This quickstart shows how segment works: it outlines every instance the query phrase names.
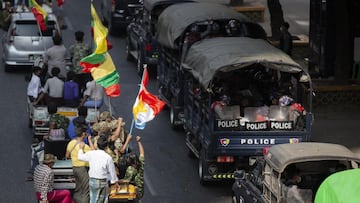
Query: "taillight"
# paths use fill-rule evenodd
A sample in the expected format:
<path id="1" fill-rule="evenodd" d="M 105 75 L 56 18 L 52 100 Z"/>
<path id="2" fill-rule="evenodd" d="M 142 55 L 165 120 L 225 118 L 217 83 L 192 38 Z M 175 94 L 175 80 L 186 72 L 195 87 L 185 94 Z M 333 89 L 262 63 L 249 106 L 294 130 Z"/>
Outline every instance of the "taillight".
<path id="1" fill-rule="evenodd" d="M 270 146 L 266 147 L 264 147 L 262 151 L 264 156 L 267 154 L 270 148 Z"/>
<path id="2" fill-rule="evenodd" d="M 34 122 L 35 126 L 41 126 L 45 124 L 45 122 L 40 120 L 35 120 Z"/>
<path id="3" fill-rule="evenodd" d="M 230 163 L 234 162 L 234 157 L 232 156 L 218 156 L 217 158 L 217 162 L 220 163 Z"/>
<path id="4" fill-rule="evenodd" d="M 12 29 L 11 33 L 10 34 L 9 43 L 13 43 L 14 41 L 14 37 L 16 33 L 16 29 Z"/>
<path id="5" fill-rule="evenodd" d="M 152 47 L 150 43 L 148 43 L 147 45 L 146 43 L 145 50 L 147 51 L 151 51 Z"/>
<path id="6" fill-rule="evenodd" d="M 116 5 L 115 0 L 112 0 L 111 3 L 111 11 L 114 12 L 115 10 L 115 3 Z"/>

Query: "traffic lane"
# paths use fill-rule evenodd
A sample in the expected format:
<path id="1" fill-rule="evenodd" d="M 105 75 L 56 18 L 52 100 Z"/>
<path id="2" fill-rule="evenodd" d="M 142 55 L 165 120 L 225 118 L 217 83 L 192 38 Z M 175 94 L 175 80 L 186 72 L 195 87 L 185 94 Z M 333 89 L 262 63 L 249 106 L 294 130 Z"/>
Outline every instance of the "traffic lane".
<path id="1" fill-rule="evenodd" d="M 0 145 L 0 159 L 1 165 L 0 176 L 1 184 L 0 189 L 1 193 L 0 198 L 0 202 L 34 202 L 36 201 L 32 182 L 26 182 L 25 179 L 29 175 L 26 171 L 30 169 L 30 158 L 31 152 L 30 147 L 32 139 L 31 131 L 28 127 L 28 120 L 26 106 L 26 84 L 24 77 L 28 72 L 18 71 L 11 73 L 5 73 L 3 65 L 0 65 L 0 85 L 2 88 L 2 98 L 0 101 L 0 109 L 1 119 L 0 126 L 2 133 Z"/>

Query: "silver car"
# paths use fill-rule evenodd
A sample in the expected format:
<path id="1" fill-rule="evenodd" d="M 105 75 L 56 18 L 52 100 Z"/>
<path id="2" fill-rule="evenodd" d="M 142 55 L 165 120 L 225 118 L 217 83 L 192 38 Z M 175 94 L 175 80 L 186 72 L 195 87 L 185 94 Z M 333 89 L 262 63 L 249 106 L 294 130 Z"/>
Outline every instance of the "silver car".
<path id="1" fill-rule="evenodd" d="M 2 62 L 6 72 L 10 71 L 17 67 L 31 67 L 33 64 L 35 59 L 39 57 L 43 57 L 44 53 L 47 49 L 53 45 L 52 37 L 57 34 L 62 35 L 55 15 L 48 13 L 47 30 L 41 31 L 37 23 L 33 14 L 34 13 L 16 13 L 12 14 L 12 20 L 8 30 L 2 40 L 3 48 Z"/>

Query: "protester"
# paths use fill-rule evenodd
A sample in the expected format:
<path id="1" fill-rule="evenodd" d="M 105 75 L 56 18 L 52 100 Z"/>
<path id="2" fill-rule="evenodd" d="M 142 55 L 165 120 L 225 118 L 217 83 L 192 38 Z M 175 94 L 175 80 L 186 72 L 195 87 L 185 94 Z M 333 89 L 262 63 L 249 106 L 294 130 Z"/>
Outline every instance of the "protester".
<path id="1" fill-rule="evenodd" d="M 42 202 L 40 203 L 72 203 L 74 202 L 71 197 L 71 194 L 69 190 L 54 190 L 53 186 L 54 184 L 54 174 L 52 168 L 55 162 L 55 156 L 51 154 L 46 154 L 45 153 L 43 162 L 36 166 L 34 173 L 34 188 L 36 192 L 37 201 L 38 200 Z"/>
<path id="2" fill-rule="evenodd" d="M 143 145 L 142 145 L 140 136 L 136 136 L 136 140 L 138 144 L 139 150 L 139 156 L 138 156 L 134 153 L 130 153 L 128 156 L 128 165 L 124 179 L 130 182 L 135 182 L 135 183 L 137 187 L 137 196 L 138 198 L 142 198 L 144 193 L 144 167 L 145 157 Z M 131 140 L 131 136 L 128 136 L 130 137 L 126 140 Z M 127 142 L 125 146 L 126 147 L 129 142 Z"/>
<path id="3" fill-rule="evenodd" d="M 63 103 L 63 99 L 64 83 L 58 76 L 59 72 L 60 74 L 60 70 L 58 67 L 54 67 L 51 72 L 51 73 L 53 77 L 48 79 L 47 80 L 44 87 L 44 91 L 42 93 L 33 104 L 36 105 L 37 105 L 44 97 L 47 104 L 54 103 L 56 103 L 57 106 L 61 106 Z"/>
<path id="4" fill-rule="evenodd" d="M 91 80 L 93 81 L 89 81 L 86 85 L 86 90 L 85 90 L 83 98 L 82 98 L 79 106 L 85 106 L 91 108 L 98 108 L 102 106 L 103 102 L 103 93 L 104 95 L 103 87 L 95 82 L 95 80 Z"/>
<path id="5" fill-rule="evenodd" d="M 78 152 L 78 159 L 82 161 L 89 161 L 89 179 L 90 199 L 90 203 L 95 203 L 104 202 L 109 193 L 107 178 L 110 177 L 110 183 L 115 184 L 118 188 L 118 178 L 116 174 L 115 167 L 114 163 L 110 155 L 107 154 L 104 150 L 108 145 L 107 137 L 101 135 L 97 142 L 98 149 L 89 151 L 84 154 L 84 149 L 85 145 L 82 141 L 80 144 L 80 148 Z"/>
<path id="6" fill-rule="evenodd" d="M 78 158 L 78 152 L 80 148 L 80 143 L 85 141 L 83 140 L 88 136 L 87 132 L 87 126 L 79 124 L 75 129 L 76 133 L 76 137 L 71 140 L 68 144 L 66 150 L 66 158 L 68 159 L 70 158 L 72 162 L 73 170 L 75 181 L 76 186 L 74 192 L 73 197 L 76 203 L 88 203 L 90 200 L 89 187 L 88 162 L 80 161 Z M 85 144 L 83 149 L 85 153 L 94 148 L 92 143 L 90 138 L 90 147 Z"/>
<path id="7" fill-rule="evenodd" d="M 30 102 L 34 102 L 40 95 L 43 91 L 44 91 L 42 86 L 41 85 L 40 75 L 42 70 L 40 67 L 36 66 L 34 67 L 33 68 L 33 72 L 29 83 L 27 89 L 27 94 L 30 101 Z"/>
<path id="8" fill-rule="evenodd" d="M 52 70 L 54 67 L 58 67 L 60 69 L 59 78 L 63 79 L 63 81 L 66 77 L 67 72 L 66 68 L 66 64 L 65 60 L 67 51 L 63 43 L 62 37 L 60 35 L 56 35 L 53 37 L 53 41 L 54 45 L 48 49 L 46 51 L 44 55 L 44 61 L 46 65 L 47 63 L 48 72 L 48 76 L 49 78 L 52 74 Z"/>
<path id="9" fill-rule="evenodd" d="M 76 41 L 75 44 L 71 45 L 69 49 L 71 58 L 72 64 L 71 70 L 75 72 L 76 74 L 80 74 L 84 73 L 82 71 L 83 67 L 81 66 L 80 65 L 80 60 L 85 57 L 91 54 L 91 49 L 87 44 L 83 42 L 84 34 L 84 32 L 82 31 L 76 31 L 75 33 L 75 37 Z"/>
<path id="10" fill-rule="evenodd" d="M 15 12 L 14 11 L 13 7 L 11 6 L 11 2 L 7 1 L 6 3 L 5 1 L 5 8 L 1 11 L 0 22 L 1 27 L 5 30 L 8 30 L 9 27 L 11 22 L 11 13 Z"/>
<path id="11" fill-rule="evenodd" d="M 63 93 L 64 101 L 64 105 L 70 107 L 77 107 L 79 104 L 80 97 L 79 96 L 79 87 L 78 83 L 74 81 L 75 74 L 73 71 L 69 71 L 67 74 L 67 78 L 65 83 L 64 84 L 64 95 Z"/>
<path id="12" fill-rule="evenodd" d="M 72 139 L 76 138 L 76 130 L 75 132 L 76 126 L 86 125 L 87 126 L 87 130 L 86 133 L 88 134 L 92 134 L 90 123 L 86 121 L 87 114 L 88 112 L 88 108 L 83 106 L 78 108 L 78 117 L 75 118 L 69 122 L 68 129 L 67 128 L 68 136 L 71 140 Z M 86 137 L 84 141 L 87 145 L 88 144 L 88 140 Z"/>

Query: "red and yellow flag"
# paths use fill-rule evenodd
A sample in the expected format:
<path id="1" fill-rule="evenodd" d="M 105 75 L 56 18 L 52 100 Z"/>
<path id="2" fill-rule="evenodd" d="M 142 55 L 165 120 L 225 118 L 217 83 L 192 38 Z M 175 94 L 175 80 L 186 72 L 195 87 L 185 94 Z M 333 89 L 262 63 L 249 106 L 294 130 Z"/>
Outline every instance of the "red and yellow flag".
<path id="1" fill-rule="evenodd" d="M 35 1 L 37 0 L 29 0 L 29 6 L 36 19 L 37 22 L 41 30 L 44 31 L 48 28 L 46 26 L 47 22 L 47 12 Z"/>

